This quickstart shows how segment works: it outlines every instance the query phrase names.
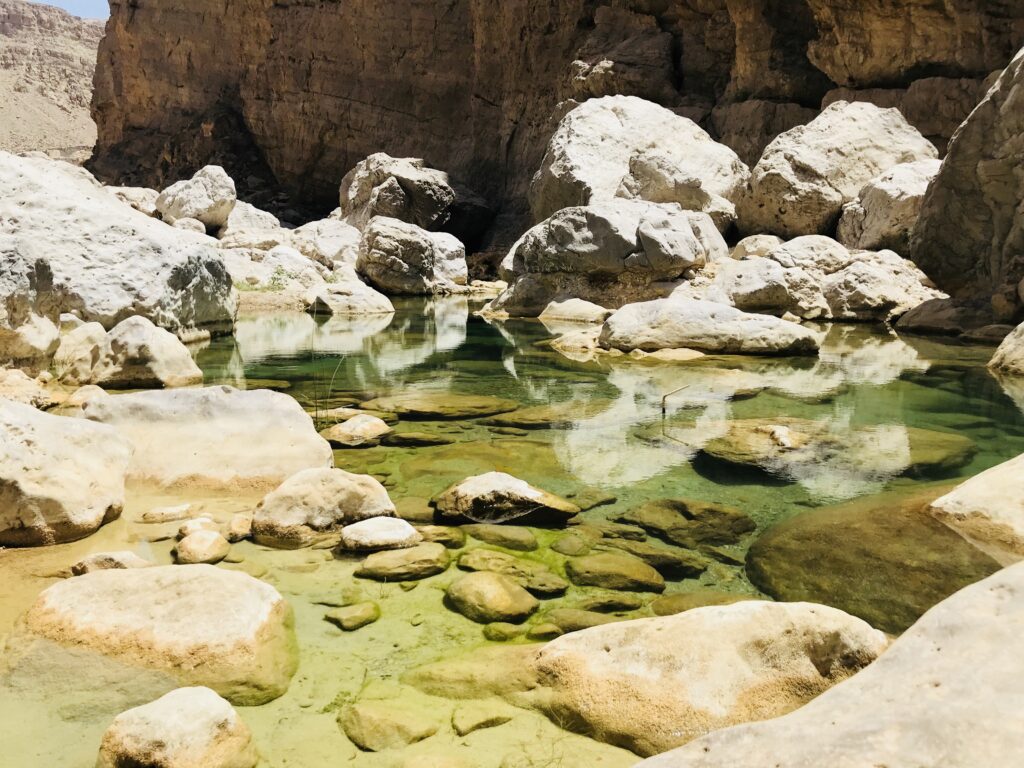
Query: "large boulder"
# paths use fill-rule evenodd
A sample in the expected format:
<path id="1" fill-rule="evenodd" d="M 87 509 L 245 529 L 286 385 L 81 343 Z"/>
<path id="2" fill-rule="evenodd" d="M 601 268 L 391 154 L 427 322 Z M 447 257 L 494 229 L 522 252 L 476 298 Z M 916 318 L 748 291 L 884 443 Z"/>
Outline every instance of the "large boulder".
<path id="1" fill-rule="evenodd" d="M 601 328 L 600 343 L 606 348 L 628 351 L 639 349 L 645 351 L 679 348 L 688 348 L 709 352 L 733 354 L 796 355 L 817 354 L 819 340 L 814 333 L 795 323 L 766 315 L 750 314 L 723 304 L 678 297 L 657 300 L 626 305 L 611 315 Z"/>
<path id="2" fill-rule="evenodd" d="M 374 517 L 395 516 L 395 508 L 385 488 L 370 475 L 357 475 L 335 468 L 314 468 L 300 471 L 286 480 L 259 503 L 253 519 L 252 536 L 259 543 L 286 548 L 295 548 L 311 545 L 324 535 L 340 532 L 344 526 Z"/>
<path id="3" fill-rule="evenodd" d="M 65 580 L 42 591 L 9 638 L 4 661 L 7 675 L 14 684 L 49 660 L 63 677 L 47 680 L 47 684 L 64 684 L 75 690 L 97 683 L 96 676 L 103 676 L 120 694 L 127 690 L 149 698 L 182 685 L 205 685 L 235 704 L 250 705 L 268 702 L 284 693 L 298 665 L 291 608 L 273 587 L 246 574 L 205 565 L 177 565 L 146 568 L 102 570 Z"/>
<path id="4" fill-rule="evenodd" d="M 337 269 L 334 280 L 308 290 L 304 296 L 305 310 L 315 316 L 339 316 L 344 317 L 374 315 L 389 315 L 394 313 L 394 306 L 386 296 L 360 280 L 353 268 L 346 265 Z"/>
<path id="5" fill-rule="evenodd" d="M 941 765 L 950 768 L 1016 768 L 1023 756 L 1019 733 L 1020 681 L 1024 668 L 1018 642 L 1024 623 L 1024 565 L 1015 566 L 968 587 L 931 609 L 878 659 L 865 670 L 784 717 L 716 731 L 681 748 L 641 763 L 644 768 L 813 768 L 824 766 L 885 766 L 889 768 L 915 768 Z"/>
<path id="6" fill-rule="evenodd" d="M 208 487 L 272 487 L 304 468 L 333 466 L 333 455 L 327 442 L 317 434 L 311 417 L 290 396 L 266 390 L 240 391 L 227 386 L 142 392 L 89 399 L 82 407 L 84 418 L 113 426 L 133 447 L 129 471 L 130 478 L 163 486 L 201 485 Z"/>
<path id="7" fill-rule="evenodd" d="M 886 636 L 859 619 L 835 609 L 808 603 L 780 604 L 748 600 L 730 605 L 696 608 L 677 615 L 602 625 L 560 637 L 540 649 L 535 662 L 541 689 L 536 704 L 554 718 L 599 739 L 647 756 L 661 752 L 723 727 L 777 716 L 795 709 L 872 662 L 888 645 Z"/>
<path id="8" fill-rule="evenodd" d="M 988 366 L 995 372 L 1015 376 L 1024 376 L 1024 324 L 1021 324 L 1012 332 L 1003 339 Z"/>
<path id="9" fill-rule="evenodd" d="M 845 204 L 837 229 L 837 239 L 848 247 L 869 250 L 890 249 L 904 255 L 910 255 L 910 236 L 916 224 L 928 186 L 939 170 L 941 163 L 938 159 L 927 159 L 897 165 L 867 183 L 858 194 L 857 199 Z"/>
<path id="10" fill-rule="evenodd" d="M 836 225 L 844 204 L 853 200 L 870 180 L 898 164 L 936 158 L 937 150 L 894 109 L 881 109 L 869 103 L 836 101 L 809 123 L 791 129 L 772 140 L 751 172 L 748 188 L 737 203 L 740 229 L 749 234 L 772 233 L 787 238 L 810 234 L 830 234 Z"/>
<path id="11" fill-rule="evenodd" d="M 619 199 L 594 202 L 589 205 L 562 209 L 524 234 L 507 255 L 502 267 L 512 279 L 511 285 L 487 306 L 487 311 L 518 316 L 537 316 L 553 301 L 582 299 L 610 307 L 662 296 L 672 290 L 669 281 L 679 280 L 687 271 L 728 256 L 728 248 L 707 214 L 681 210 L 678 205 Z"/>
<path id="12" fill-rule="evenodd" d="M 44 368 L 59 344 L 58 310 L 52 299 L 53 275 L 47 260 L 33 257 L 29 253 L 21 254 L 18 241 L 0 234 L 0 365 L 13 365 L 34 370 Z"/>
<path id="13" fill-rule="evenodd" d="M 111 428 L 71 418 L 45 414 L 30 406 L 0 399 L 0 546 L 33 546 L 65 542 L 89 536 L 103 524 L 119 516 L 125 501 L 125 480 L 130 454 L 129 444 Z"/>
<path id="14" fill-rule="evenodd" d="M 207 687 L 187 687 L 174 690 L 154 701 L 119 714 L 105 732 L 101 744 L 96 768 L 123 768 L 134 765 L 144 765 L 158 768 L 255 768 L 258 758 L 249 729 L 229 703 Z"/>
<path id="15" fill-rule="evenodd" d="M 6 272 L 17 255 L 35 263 L 42 259 L 49 268 L 49 276 L 36 278 L 38 285 L 47 285 L 42 295 L 47 312 L 39 313 L 54 320 L 60 312 L 70 312 L 87 321 L 98 321 L 108 329 L 127 316 L 141 315 L 181 336 L 193 335 L 197 330 L 226 331 L 233 325 L 237 299 L 222 259 L 206 237 L 169 227 L 117 200 L 82 169 L 61 162 L 35 157 L 20 157 L 0 152 L 0 220 L 7 222 L 0 244 L 0 275 Z M 4 281 L 0 280 L 0 295 L 7 297 Z"/>
<path id="16" fill-rule="evenodd" d="M 565 114 L 549 142 L 542 163 L 531 184 L 530 200 L 535 222 L 545 219 L 564 208 L 607 201 L 617 196 L 680 204 L 684 209 L 709 212 L 724 229 L 734 217 L 733 204 L 750 171 L 731 149 L 718 143 L 692 121 L 654 103 L 632 96 L 608 96 L 586 101 Z"/>
<path id="17" fill-rule="evenodd" d="M 328 218 L 310 222 L 290 231 L 288 239 L 290 245 L 305 256 L 330 268 L 343 265 L 355 268 L 361 234 L 360 230 L 348 223 L 336 218 Z"/>
<path id="18" fill-rule="evenodd" d="M 386 293 L 397 294 L 430 294 L 460 292 L 464 290 L 468 280 L 468 269 L 463 245 L 453 236 L 446 233 L 430 232 L 414 224 L 410 224 L 393 218 L 378 216 L 371 220 L 365 229 L 360 243 L 356 265 L 358 271 L 373 285 Z"/>
<path id="19" fill-rule="evenodd" d="M 189 218 L 199 220 L 207 229 L 215 231 L 227 225 L 237 201 L 237 196 L 234 182 L 220 166 L 210 165 L 202 168 L 189 179 L 178 181 L 162 191 L 154 202 L 158 213 L 165 222 L 172 224 L 181 219 Z"/>
<path id="20" fill-rule="evenodd" d="M 402 220 L 428 230 L 439 230 L 448 221 L 456 196 L 446 173 L 427 167 L 421 158 L 395 158 L 383 153 L 376 153 L 359 162 L 342 180 L 339 191 L 340 212 L 347 222 L 361 229 L 376 215 Z"/>
<path id="21" fill-rule="evenodd" d="M 1018 288 L 1024 275 L 1024 183 L 1018 171 L 1024 163 L 1024 145 L 1019 138 L 1024 131 L 1024 111 L 1021 107 L 1021 95 L 1024 82 L 1024 48 L 1016 56 L 953 137 L 941 168 L 928 190 L 912 238 L 911 257 L 944 290 L 960 301 L 991 304 L 997 315 L 1004 319 L 1012 318 L 1024 301 Z"/>

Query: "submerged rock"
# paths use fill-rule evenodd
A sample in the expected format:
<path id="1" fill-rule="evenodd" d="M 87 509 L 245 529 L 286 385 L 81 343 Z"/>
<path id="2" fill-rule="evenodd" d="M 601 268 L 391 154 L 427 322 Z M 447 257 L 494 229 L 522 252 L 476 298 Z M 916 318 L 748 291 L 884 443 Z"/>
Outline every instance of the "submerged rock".
<path id="1" fill-rule="evenodd" d="M 462 570 L 495 572 L 508 577 L 535 595 L 546 597 L 560 595 L 568 589 L 569 584 L 550 570 L 547 566 L 539 562 L 497 551 L 476 548 L 462 554 L 458 561 L 458 567 Z"/>
<path id="2" fill-rule="evenodd" d="M 641 559 L 626 554 L 600 553 L 570 558 L 566 564 L 566 573 L 571 582 L 579 586 L 591 586 L 617 590 L 662 592 L 665 587 L 664 579 L 656 570 Z"/>
<path id="3" fill-rule="evenodd" d="M 529 528 L 518 526 L 490 524 L 473 524 L 462 527 L 471 536 L 479 540 L 492 545 L 520 551 L 532 551 L 537 549 L 539 545 L 536 537 Z"/>
<path id="4" fill-rule="evenodd" d="M 363 691 L 358 700 L 342 709 L 338 716 L 338 722 L 347 737 L 361 749 L 373 752 L 401 748 L 428 738 L 437 732 L 441 725 L 440 717 L 428 698 L 414 690 L 396 686 L 393 691 L 380 684 L 371 684 L 368 689 Z"/>
<path id="5" fill-rule="evenodd" d="M 567 520 L 580 512 L 578 507 L 554 495 L 530 485 L 524 481 L 502 472 L 490 472 L 465 479 L 450 487 L 435 498 L 432 502 L 441 517 L 458 519 L 462 518 L 483 522 L 500 522 L 512 520 L 550 526 L 563 525 Z"/>
<path id="6" fill-rule="evenodd" d="M 702 589 L 694 592 L 670 594 L 660 596 L 651 602 L 650 607 L 654 614 L 660 616 L 672 615 L 702 607 L 718 605 L 726 605 L 747 600 L 758 599 L 748 595 L 731 593 L 708 589 Z"/>
<path id="7" fill-rule="evenodd" d="M 617 518 L 623 522 L 636 525 L 669 542 L 683 547 L 692 548 L 709 545 L 735 544 L 756 528 L 755 522 L 746 514 L 735 508 L 715 503 L 684 499 L 665 499 L 644 503 Z"/>
<path id="8" fill-rule="evenodd" d="M 514 401 L 487 395 L 467 395 L 443 392 L 414 392 L 377 398 L 361 403 L 360 408 L 372 411 L 384 411 L 397 414 L 400 418 L 416 420 L 448 420 L 477 418 L 515 410 L 519 405 Z"/>
<path id="9" fill-rule="evenodd" d="M 414 547 L 375 553 L 367 557 L 355 572 L 355 576 L 387 582 L 417 580 L 429 577 L 444 572 L 448 567 L 450 561 L 448 551 L 442 544 L 430 542 L 421 544 Z"/>
<path id="10" fill-rule="evenodd" d="M 378 444 L 382 437 L 391 432 L 391 428 L 381 419 L 371 415 L 363 413 L 354 416 L 340 423 L 321 431 L 320 435 L 334 447 L 348 448 L 363 447 L 371 447 Z"/>
<path id="11" fill-rule="evenodd" d="M 539 607 L 539 602 L 528 591 L 511 579 L 500 574 L 488 571 L 478 571 L 461 576 L 447 589 L 446 598 L 451 607 L 459 613 L 478 623 L 502 622 L 519 623 L 526 620 Z"/>
<path id="12" fill-rule="evenodd" d="M 577 608 L 566 608 L 562 607 L 548 611 L 542 616 L 545 622 L 559 629 L 558 635 L 584 630 L 618 621 L 616 617 L 610 616 L 603 612 Z M 553 639 L 551 636 L 543 639 Z"/>
<path id="13" fill-rule="evenodd" d="M 348 606 L 344 606 L 330 611 L 324 616 L 325 620 L 347 632 L 354 631 L 377 621 L 380 617 L 380 609 L 377 603 L 368 601 Z"/>

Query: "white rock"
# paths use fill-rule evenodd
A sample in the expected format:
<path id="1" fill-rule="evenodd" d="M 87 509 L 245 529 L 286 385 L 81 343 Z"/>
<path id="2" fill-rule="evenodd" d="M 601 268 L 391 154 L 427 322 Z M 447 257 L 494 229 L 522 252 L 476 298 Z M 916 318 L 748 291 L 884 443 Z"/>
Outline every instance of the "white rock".
<path id="1" fill-rule="evenodd" d="M 937 156 L 936 148 L 907 122 L 897 109 L 880 109 L 870 103 L 837 101 L 831 104 L 809 123 L 788 130 L 772 140 L 751 172 L 748 188 L 737 202 L 740 231 L 752 234 L 771 233 L 787 238 L 811 234 L 828 234 L 836 225 L 844 203 L 852 201 L 869 181 L 898 164 L 931 159 Z"/>
<path id="2" fill-rule="evenodd" d="M 120 186 L 110 186 L 105 189 L 117 197 L 120 201 L 129 205 L 136 210 L 150 217 L 157 215 L 156 202 L 159 192 L 156 190 L 144 187 Z"/>
<path id="3" fill-rule="evenodd" d="M 281 228 L 281 221 L 272 214 L 243 201 L 237 201 L 228 216 L 226 221 L 220 228 L 217 234 L 218 238 L 223 238 L 228 235 L 240 231 L 251 230 L 276 230 Z"/>
<path id="4" fill-rule="evenodd" d="M 233 283 L 246 289 L 302 293 L 312 288 L 322 287 L 330 273 L 324 266 L 309 259 L 293 248 L 286 246 L 274 246 L 267 251 L 250 248 L 226 248 L 221 251 L 224 261 Z"/>
<path id="5" fill-rule="evenodd" d="M 531 485 L 525 481 L 503 472 L 492 471 L 479 475 L 472 476 L 452 485 L 434 499 L 433 503 L 441 517 L 499 523 L 511 520 L 532 518 L 541 524 L 549 526 L 563 525 L 566 520 L 580 513 L 579 507 L 551 493 Z"/>
<path id="6" fill-rule="evenodd" d="M 0 546 L 33 546 L 59 543 L 83 538 L 120 515 L 125 499 L 125 481 L 130 452 L 129 444 L 108 427 L 71 418 L 46 414 L 26 405 L 0 399 L 0 487 L 4 487 L 3 502 L 0 506 Z"/>
<path id="7" fill-rule="evenodd" d="M 751 235 L 740 240 L 730 253 L 731 257 L 736 260 L 743 260 L 766 256 L 784 242 L 780 237 L 773 235 Z"/>
<path id="8" fill-rule="evenodd" d="M 712 140 L 709 135 L 690 120 L 652 102 L 630 96 L 609 96 L 585 101 L 563 117 L 549 143 L 544 157 L 530 187 L 530 201 L 535 221 L 540 221 L 564 208 L 606 201 L 618 195 L 681 204 L 684 209 L 709 211 L 720 221 L 731 217 L 732 203 L 745 183 L 750 171 L 731 149 Z"/>
<path id="9" fill-rule="evenodd" d="M 304 296 L 304 304 L 307 312 L 317 316 L 361 316 L 394 313 L 394 307 L 391 301 L 383 294 L 362 282 L 350 267 L 342 267 L 335 274 L 332 281 L 308 290 Z"/>
<path id="10" fill-rule="evenodd" d="M 178 229 L 196 233 L 206 235 L 206 226 L 198 219 L 186 217 L 173 220 L 172 226 Z"/>
<path id="11" fill-rule="evenodd" d="M 241 391 L 225 386 L 203 388 L 142 392 L 91 399 L 82 407 L 85 418 L 113 426 L 134 448 L 129 469 L 130 478 L 166 486 L 197 485 L 209 487 L 272 487 L 300 470 L 310 467 L 330 467 L 334 457 L 327 442 L 317 435 L 311 418 L 292 397 L 267 390 Z"/>
<path id="12" fill-rule="evenodd" d="M 746 313 L 729 306 L 712 302 L 674 297 L 627 305 L 611 315 L 603 326 L 600 339 L 602 346 L 627 351 L 638 349 L 649 351 L 672 348 L 686 348 L 709 352 L 732 354 L 817 354 L 818 340 L 815 334 L 799 325 L 770 316 Z"/>
<path id="13" fill-rule="evenodd" d="M 196 172 L 191 179 L 178 181 L 162 191 L 156 201 L 156 207 L 161 217 L 167 222 L 173 224 L 177 219 L 190 218 L 198 220 L 208 228 L 216 230 L 225 225 L 237 201 L 236 191 L 234 182 L 220 166 L 208 165 Z"/>
<path id="14" fill-rule="evenodd" d="M 33 378 L 20 369 L 14 368 L 8 369 L 0 368 L 0 398 L 39 408 L 49 408 L 54 402 L 54 397 L 41 377 Z"/>
<path id="15" fill-rule="evenodd" d="M 52 362 L 52 368 L 59 381 L 68 384 L 87 384 L 92 381 L 94 367 L 99 357 L 100 351 L 106 339 L 106 331 L 102 324 L 96 322 L 84 323 L 73 329 L 62 334 Z"/>
<path id="16" fill-rule="evenodd" d="M 345 526 L 341 531 L 341 544 L 344 549 L 363 551 L 404 548 L 414 546 L 422 541 L 422 536 L 413 526 L 403 519 L 394 517 L 374 517 Z"/>
<path id="17" fill-rule="evenodd" d="M 393 430 L 380 418 L 367 414 L 360 414 L 324 430 L 320 434 L 334 446 L 345 447 L 371 446 L 378 444 L 381 438 Z"/>
<path id="18" fill-rule="evenodd" d="M 1024 376 L 1024 324 L 1021 324 L 1002 341 L 988 366 L 995 371 L 1016 376 Z"/>
<path id="19" fill-rule="evenodd" d="M 188 534 L 177 543 L 175 553 L 176 562 L 183 564 L 197 564 L 202 563 L 215 564 L 223 560 L 230 553 L 230 543 L 216 530 L 198 530 Z"/>
<path id="20" fill-rule="evenodd" d="M 359 229 L 339 219 L 329 218 L 310 222 L 293 230 L 289 233 L 289 244 L 305 256 L 330 268 L 340 264 L 355 268 L 359 245 L 362 235 Z"/>
<path id="21" fill-rule="evenodd" d="M 202 516 L 187 520 L 179 527 L 177 535 L 178 539 L 182 539 L 193 533 L 201 531 L 206 531 L 219 532 L 220 528 L 215 521 L 208 517 Z"/>
<path id="22" fill-rule="evenodd" d="M 44 368 L 50 356 L 54 354 L 58 344 L 57 314 L 50 305 L 53 286 L 53 273 L 47 261 L 33 256 L 34 250 L 30 248 L 23 253 L 18 240 L 0 234 L 0 364 L 9 364 L 34 370 Z"/>
<path id="23" fill-rule="evenodd" d="M 542 689 L 537 695 L 541 709 L 586 725 L 588 735 L 646 755 L 655 754 L 722 727 L 785 714 L 871 663 L 889 645 L 886 636 L 861 620 L 836 609 L 810 603 L 779 603 L 748 601 L 728 605 L 697 608 L 676 615 L 615 623 L 567 634 L 543 646 L 535 661 Z"/>
<path id="24" fill-rule="evenodd" d="M 131 709 L 118 715 L 103 735 L 96 768 L 123 768 L 130 765 L 146 765 L 155 768 L 255 768 L 258 760 L 249 729 L 228 702 L 211 689 L 204 687 L 178 688 L 148 704 Z"/>
<path id="25" fill-rule="evenodd" d="M 909 257 L 910 236 L 917 221 L 928 185 L 938 172 L 942 162 L 937 159 L 927 159 L 897 165 L 867 183 L 861 190 L 856 199 L 845 204 L 837 229 L 837 239 L 847 247 L 870 250 L 889 249 Z"/>
<path id="26" fill-rule="evenodd" d="M 1016 565 L 966 588 L 931 609 L 868 668 L 790 714 L 778 718 L 716 731 L 679 749 L 640 763 L 643 768 L 727 768 L 746 767 L 799 768 L 883 766 L 890 768 L 941 766 L 948 768 L 1016 768 L 1024 757 L 1018 727 L 1021 695 L 1019 682 L 1024 672 L 1018 641 L 1024 624 L 1024 565 Z"/>
<path id="27" fill-rule="evenodd" d="M 154 566 L 156 564 L 141 557 L 132 551 L 115 551 L 90 554 L 70 567 L 72 574 L 77 576 L 99 570 L 143 568 Z"/>
<path id="28" fill-rule="evenodd" d="M 446 173 L 426 167 L 422 158 L 394 158 L 384 153 L 376 153 L 359 162 L 342 180 L 339 191 L 339 203 L 342 215 L 347 222 L 359 228 L 364 228 L 376 216 L 398 219 L 425 229 L 438 229 L 448 221 L 456 196 Z"/>
<path id="29" fill-rule="evenodd" d="M 611 311 L 597 304 L 577 298 L 573 298 L 565 301 L 549 303 L 538 317 L 543 321 L 556 321 L 578 323 L 602 323 L 610 315 Z"/>
<path id="30" fill-rule="evenodd" d="M 111 696 L 119 695 L 118 686 L 137 682 L 136 692 L 150 697 L 183 685 L 206 685 L 235 704 L 256 705 L 283 695 L 297 666 L 291 608 L 274 588 L 246 574 L 206 565 L 176 565 L 126 570 L 116 569 L 98 571 L 55 583 L 40 594 L 9 638 L 4 662 L 8 669 L 29 668 L 43 660 L 60 663 L 64 683 L 74 690 L 105 680 Z M 46 683 L 62 682 L 55 677 Z"/>
<path id="31" fill-rule="evenodd" d="M 358 252 L 357 269 L 372 285 L 388 293 L 411 294 L 439 294 L 464 291 L 468 280 L 468 269 L 463 245 L 453 236 L 446 233 L 429 232 L 415 225 L 392 218 L 379 216 L 372 219 L 365 228 Z"/>
<path id="32" fill-rule="evenodd" d="M 263 498 L 255 512 L 252 528 L 253 539 L 259 543 L 286 548 L 304 547 L 314 543 L 321 535 L 337 531 L 349 524 L 370 518 L 395 515 L 395 508 L 383 486 L 371 476 L 351 474 L 340 469 L 307 469 L 297 473 L 287 479 L 276 489 Z"/>

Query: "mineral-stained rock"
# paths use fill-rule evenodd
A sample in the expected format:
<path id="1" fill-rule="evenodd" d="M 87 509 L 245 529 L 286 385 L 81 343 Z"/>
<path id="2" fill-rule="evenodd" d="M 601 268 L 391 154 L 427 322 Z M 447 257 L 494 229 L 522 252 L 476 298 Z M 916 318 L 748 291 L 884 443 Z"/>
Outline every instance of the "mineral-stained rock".
<path id="1" fill-rule="evenodd" d="M 389 582 L 415 580 L 426 578 L 441 573 L 446 570 L 449 564 L 449 554 L 442 544 L 430 542 L 417 545 L 413 547 L 375 553 L 368 556 L 354 574 L 360 577 Z"/>
<path id="2" fill-rule="evenodd" d="M 390 294 L 441 294 L 461 291 L 468 281 L 468 271 L 463 244 L 447 233 L 430 232 L 415 225 L 393 218 L 378 216 L 371 220 L 365 229 L 360 243 L 356 265 L 358 271 L 375 287 Z"/>
<path id="3" fill-rule="evenodd" d="M 445 490 L 432 502 L 442 517 L 470 519 L 481 522 L 501 522 L 516 519 L 546 526 L 561 525 L 580 512 L 579 508 L 555 495 L 534 487 L 524 481 L 502 472 L 491 472 L 465 479 Z"/>
<path id="4" fill-rule="evenodd" d="M 478 623 L 502 622 L 519 623 L 526 620 L 539 606 L 539 602 L 528 591 L 511 579 L 500 574 L 488 571 L 477 571 L 460 577 L 447 589 L 446 598 L 452 607 L 461 614 Z"/>
<path id="5" fill-rule="evenodd" d="M 162 191 L 156 201 L 156 208 L 163 220 L 172 225 L 179 219 L 191 218 L 199 221 L 207 228 L 217 230 L 226 225 L 237 200 L 236 191 L 234 182 L 220 166 L 205 166 L 194 174 L 191 179 L 178 181 Z"/>
<path id="6" fill-rule="evenodd" d="M 560 595 L 570 587 L 566 581 L 552 572 L 542 563 L 524 558 L 513 556 L 499 551 L 477 548 L 464 553 L 459 557 L 458 564 L 459 569 L 474 571 L 488 571 L 507 576 L 533 594 L 545 597 Z"/>

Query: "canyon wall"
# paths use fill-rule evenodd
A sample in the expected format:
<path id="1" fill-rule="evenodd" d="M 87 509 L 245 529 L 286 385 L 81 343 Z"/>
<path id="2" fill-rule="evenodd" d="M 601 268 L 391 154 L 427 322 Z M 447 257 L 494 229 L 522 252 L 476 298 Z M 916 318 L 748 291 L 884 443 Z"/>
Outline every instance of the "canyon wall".
<path id="1" fill-rule="evenodd" d="M 223 163 L 244 187 L 269 179 L 296 198 L 328 210 L 335 204 L 338 181 L 353 164 L 373 151 L 420 156 L 470 185 L 509 215 L 525 211 L 525 191 L 564 102 L 612 93 L 641 95 L 697 120 L 752 163 L 773 135 L 812 118 L 823 104 L 838 98 L 862 98 L 901 108 L 940 148 L 984 93 L 985 77 L 1004 67 L 1024 40 L 1024 4 L 1017 0 L 513 0 L 227 0 L 114 0 L 96 71 L 93 113 L 100 130 L 92 167 L 104 179 L 160 186 L 211 160 Z"/>

